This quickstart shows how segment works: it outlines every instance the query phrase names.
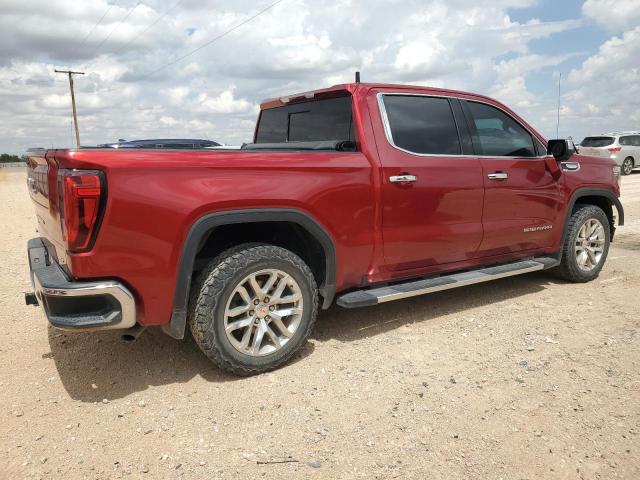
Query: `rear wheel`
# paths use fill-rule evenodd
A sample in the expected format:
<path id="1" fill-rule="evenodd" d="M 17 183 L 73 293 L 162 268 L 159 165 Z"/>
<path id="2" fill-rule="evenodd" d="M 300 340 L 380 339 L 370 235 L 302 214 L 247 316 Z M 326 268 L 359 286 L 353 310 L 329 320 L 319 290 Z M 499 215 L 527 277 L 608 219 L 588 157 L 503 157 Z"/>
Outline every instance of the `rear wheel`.
<path id="1" fill-rule="evenodd" d="M 629 157 L 627 157 L 623 162 L 621 170 L 622 170 L 623 175 L 629 175 L 632 173 L 634 166 L 634 162 L 633 158 Z"/>
<path id="2" fill-rule="evenodd" d="M 603 210 L 596 206 L 590 205 L 579 205 L 572 215 L 569 221 L 563 247 L 561 265 L 554 270 L 558 276 L 566 280 L 574 282 L 586 282 L 592 280 L 598 276 L 605 262 L 608 252 L 610 241 L 610 225 L 607 217 Z"/>
<path id="3" fill-rule="evenodd" d="M 270 245 L 248 244 L 228 250 L 209 263 L 194 286 L 191 297 L 189 312 L 189 322 L 192 334 L 202 351 L 221 368 L 235 374 L 244 375 L 256 374 L 277 368 L 287 362 L 304 344 L 311 331 L 317 315 L 318 305 L 317 287 L 311 270 L 299 257 L 286 249 Z"/>

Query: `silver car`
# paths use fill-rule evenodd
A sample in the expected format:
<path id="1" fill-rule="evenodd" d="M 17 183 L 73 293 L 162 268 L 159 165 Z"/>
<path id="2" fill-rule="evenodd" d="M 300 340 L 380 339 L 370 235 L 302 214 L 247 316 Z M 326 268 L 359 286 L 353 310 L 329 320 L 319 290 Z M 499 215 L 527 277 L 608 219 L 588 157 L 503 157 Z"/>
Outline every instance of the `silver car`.
<path id="1" fill-rule="evenodd" d="M 579 149 L 581 154 L 604 157 L 608 157 L 615 160 L 620 167 L 623 175 L 630 175 L 633 169 L 640 166 L 640 132 L 636 131 L 612 133 L 586 137 L 580 144 Z"/>

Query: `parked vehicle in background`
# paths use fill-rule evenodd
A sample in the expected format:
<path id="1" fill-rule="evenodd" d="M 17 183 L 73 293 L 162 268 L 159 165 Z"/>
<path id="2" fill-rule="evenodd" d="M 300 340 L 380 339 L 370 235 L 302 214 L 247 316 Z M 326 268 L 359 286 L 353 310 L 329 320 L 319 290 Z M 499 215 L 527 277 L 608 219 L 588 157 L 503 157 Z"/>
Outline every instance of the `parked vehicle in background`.
<path id="1" fill-rule="evenodd" d="M 609 133 L 586 137 L 580 144 L 580 153 L 594 156 L 611 158 L 620 166 L 623 175 L 629 175 L 634 168 L 640 167 L 640 131 L 627 131 L 629 132 Z"/>
<path id="2" fill-rule="evenodd" d="M 215 147 L 222 147 L 223 144 L 210 140 L 194 139 L 150 139 L 148 140 L 135 140 L 131 141 L 121 140 L 115 143 L 98 145 L 99 148 L 107 148 L 130 149 L 138 148 L 151 149 L 199 149 Z"/>
<path id="3" fill-rule="evenodd" d="M 28 242 L 29 261 L 35 293 L 26 295 L 26 301 L 42 305 L 51 325 L 70 330 L 121 329 L 126 336 L 135 337 L 145 327 L 156 325 L 175 338 L 183 338 L 188 328 L 204 353 L 221 368 L 242 375 L 260 373 L 285 364 L 305 344 L 320 308 L 327 309 L 335 302 L 343 308 L 361 307 L 550 268 L 567 281 L 586 282 L 596 278 L 603 267 L 616 226 L 625 223 L 619 184 L 620 167 L 612 160 L 575 154 L 572 141 L 548 141 L 503 104 L 480 95 L 443 89 L 396 85 L 354 83 L 263 101 L 252 143 L 235 150 L 78 149 L 35 152 L 28 159 L 28 183 L 38 222 L 39 236 Z"/>

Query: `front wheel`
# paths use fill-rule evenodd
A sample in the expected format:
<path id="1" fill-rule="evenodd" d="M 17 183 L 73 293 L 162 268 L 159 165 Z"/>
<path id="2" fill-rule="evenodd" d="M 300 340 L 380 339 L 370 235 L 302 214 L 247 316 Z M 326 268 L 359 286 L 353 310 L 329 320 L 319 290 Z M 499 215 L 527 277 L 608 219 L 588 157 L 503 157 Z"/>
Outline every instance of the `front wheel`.
<path id="1" fill-rule="evenodd" d="M 574 282 L 587 282 L 596 278 L 603 267 L 608 253 L 610 241 L 610 227 L 609 220 L 603 210 L 596 206 L 590 205 L 579 205 L 572 215 L 569 221 L 563 247 L 561 264 L 555 270 L 558 276 L 566 280 Z"/>
<path id="2" fill-rule="evenodd" d="M 621 170 L 623 175 L 629 175 L 632 173 L 634 166 L 634 161 L 631 157 L 627 157 L 623 162 Z"/>
<path id="3" fill-rule="evenodd" d="M 275 369 L 290 360 L 305 343 L 313 327 L 318 312 L 318 290 L 312 272 L 302 259 L 286 249 L 270 245 L 246 244 L 228 250 L 209 263 L 200 275 L 192 291 L 189 312 L 189 322 L 192 334 L 202 351 L 222 369 L 238 375 L 251 375 Z"/>

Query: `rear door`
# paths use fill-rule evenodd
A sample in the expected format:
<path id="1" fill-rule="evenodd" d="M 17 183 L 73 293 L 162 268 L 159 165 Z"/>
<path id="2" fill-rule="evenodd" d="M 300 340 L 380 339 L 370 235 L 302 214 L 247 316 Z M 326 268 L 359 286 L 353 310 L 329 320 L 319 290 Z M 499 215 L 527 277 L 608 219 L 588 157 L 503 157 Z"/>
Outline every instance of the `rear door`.
<path id="1" fill-rule="evenodd" d="M 444 97 L 381 91 L 370 98 L 370 111 L 380 110 L 382 116 L 373 119 L 377 146 L 382 166 L 382 223 L 385 261 L 389 270 L 411 270 L 473 258 L 482 238 L 482 221 L 483 185 L 481 163 L 468 151 L 470 144 L 465 135 L 462 139 L 452 110 L 460 107 L 456 100 Z"/>
<path id="2" fill-rule="evenodd" d="M 462 102 L 475 149 L 481 164 L 485 192 L 483 212 L 484 237 L 478 251 L 478 256 L 490 256 L 543 248 L 552 246 L 559 213 L 563 207 L 559 181 L 550 173 L 546 163 L 546 147 L 522 125 L 506 112 L 490 104 L 467 100 Z"/>

